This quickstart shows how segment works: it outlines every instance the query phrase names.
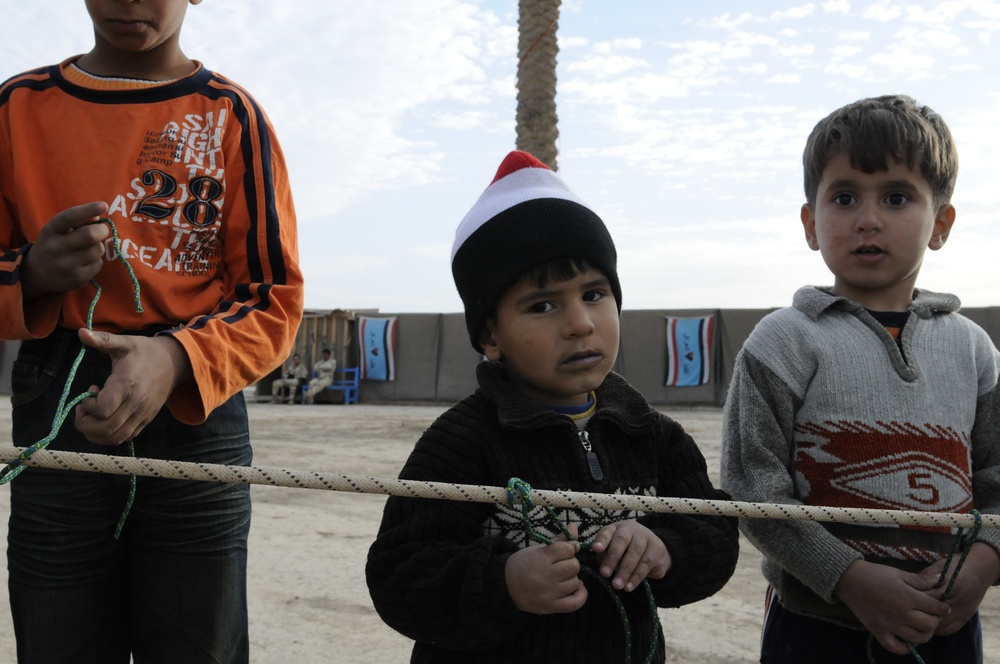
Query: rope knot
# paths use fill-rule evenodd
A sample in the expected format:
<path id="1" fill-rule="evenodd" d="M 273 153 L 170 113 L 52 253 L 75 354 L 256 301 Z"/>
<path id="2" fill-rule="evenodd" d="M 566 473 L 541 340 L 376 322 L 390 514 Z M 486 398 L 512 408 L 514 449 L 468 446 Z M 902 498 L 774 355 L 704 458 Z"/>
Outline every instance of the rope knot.
<path id="1" fill-rule="evenodd" d="M 531 494 L 532 487 L 526 482 L 516 477 L 512 477 L 508 482 L 506 487 L 507 501 L 507 506 L 512 508 L 519 502 L 522 506 L 522 512 L 525 513 L 536 506 Z"/>
<path id="2" fill-rule="evenodd" d="M 521 506 L 523 530 L 527 538 L 545 545 L 551 544 L 553 540 L 534 529 L 529 512 L 537 506 L 531 494 L 532 488 L 528 483 L 516 477 L 512 477 L 507 484 L 506 490 L 507 506 L 512 508 L 519 502 Z M 599 582 L 609 593 L 618 611 L 623 627 L 625 639 L 625 664 L 632 664 L 632 630 L 627 612 L 617 590 L 596 570 L 581 564 L 581 571 L 589 575 Z M 648 579 L 643 579 L 642 584 L 646 594 L 649 616 L 653 626 L 653 639 L 643 664 L 651 664 L 656 654 L 659 637 L 657 608 Z M 580 542 L 581 550 L 592 550 L 592 542 L 583 542 L 569 532 L 566 524 L 551 507 L 545 506 L 546 515 L 567 540 L 576 540 Z"/>

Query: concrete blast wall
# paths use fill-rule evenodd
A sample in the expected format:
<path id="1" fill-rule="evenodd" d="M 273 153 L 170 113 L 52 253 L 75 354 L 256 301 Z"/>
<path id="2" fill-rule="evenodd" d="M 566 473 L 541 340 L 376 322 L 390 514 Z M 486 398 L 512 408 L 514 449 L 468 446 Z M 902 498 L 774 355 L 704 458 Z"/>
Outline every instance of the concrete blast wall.
<path id="1" fill-rule="evenodd" d="M 655 405 L 704 405 L 721 406 L 725 400 L 736 356 L 744 341 L 761 318 L 773 310 L 765 309 L 702 309 L 674 310 L 623 310 L 621 321 L 621 346 L 615 370 L 624 376 Z M 355 333 L 356 314 L 398 318 L 396 350 L 396 379 L 392 381 L 361 381 L 359 401 L 373 403 L 408 401 L 456 402 L 476 389 L 475 368 L 481 357 L 470 345 L 462 313 L 435 314 L 335 311 L 308 311 L 299 330 L 296 349 L 310 368 L 324 346 L 331 348 L 340 367 L 357 366 L 359 353 Z M 666 316 L 693 317 L 715 313 L 713 376 L 708 384 L 695 387 L 664 387 L 666 366 Z M 962 313 L 986 329 L 996 344 L 1000 345 L 1000 307 L 962 309 Z M 16 356 L 17 343 L 8 341 L 0 344 L 0 394 L 10 394 L 10 366 Z M 258 383 L 258 391 L 265 396 L 270 395 L 270 383 L 276 372 Z"/>

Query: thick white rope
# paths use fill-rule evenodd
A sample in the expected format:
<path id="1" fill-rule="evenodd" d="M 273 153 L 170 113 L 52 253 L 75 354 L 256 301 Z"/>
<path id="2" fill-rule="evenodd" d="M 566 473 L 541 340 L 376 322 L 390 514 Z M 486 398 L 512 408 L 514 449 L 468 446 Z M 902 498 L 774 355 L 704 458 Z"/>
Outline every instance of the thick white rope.
<path id="1" fill-rule="evenodd" d="M 347 475 L 321 472 L 247 466 L 233 466 L 85 453 L 77 453 L 40 449 L 23 461 L 25 465 L 57 469 L 173 479 L 250 484 L 449 500 L 506 504 L 508 500 L 507 488 Z M 628 510 L 766 519 L 804 520 L 872 525 L 898 525 L 971 528 L 975 521 L 971 514 L 815 506 L 795 504 L 776 504 L 654 496 L 606 494 L 532 489 L 531 495 L 536 505 L 555 508 L 584 508 L 619 511 Z M 0 461 L 7 463 L 19 456 L 24 448 L 0 445 Z M 982 527 L 1000 528 L 1000 515 L 982 514 Z"/>

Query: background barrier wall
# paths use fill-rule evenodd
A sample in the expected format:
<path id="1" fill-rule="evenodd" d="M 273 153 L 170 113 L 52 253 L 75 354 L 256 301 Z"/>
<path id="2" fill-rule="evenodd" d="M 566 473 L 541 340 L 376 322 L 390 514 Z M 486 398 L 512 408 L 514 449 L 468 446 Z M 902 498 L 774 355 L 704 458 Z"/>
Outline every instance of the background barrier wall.
<path id="1" fill-rule="evenodd" d="M 661 309 L 622 311 L 620 352 L 615 368 L 654 404 L 721 406 L 725 400 L 737 353 L 754 327 L 771 309 Z M 355 333 L 356 314 L 398 318 L 396 350 L 396 381 L 360 381 L 360 402 L 381 403 L 402 401 L 456 402 L 476 389 L 475 366 L 482 357 L 471 347 L 462 313 L 445 314 L 393 313 L 370 311 L 306 311 L 295 347 L 310 368 L 324 346 L 331 348 L 340 367 L 357 366 L 359 353 Z M 666 387 L 666 316 L 695 317 L 708 314 L 716 315 L 714 338 L 712 378 L 708 384 L 695 387 Z M 1000 345 L 1000 307 L 962 309 L 962 313 L 986 329 L 995 344 Z M 10 394 L 10 366 L 16 356 L 17 342 L 0 342 L 0 394 Z M 257 384 L 260 396 L 269 400 L 271 380 L 278 375 L 277 370 Z"/>
<path id="2" fill-rule="evenodd" d="M 655 405 L 699 405 L 720 406 L 724 404 L 736 357 L 744 341 L 759 321 L 774 309 L 663 309 L 659 310 L 626 310 L 622 312 L 620 353 L 615 368 Z M 463 314 L 415 314 L 380 312 L 366 315 L 398 317 L 396 381 L 361 381 L 360 397 L 362 402 L 426 401 L 455 402 L 476 389 L 475 364 L 481 359 L 469 342 Z M 715 313 L 714 366 L 711 382 L 695 387 L 668 387 L 664 385 L 666 366 L 666 316 L 696 317 Z M 1000 344 L 1000 307 L 962 309 L 962 313 L 985 328 L 996 344 Z M 355 348 L 351 361 L 358 356 Z"/>

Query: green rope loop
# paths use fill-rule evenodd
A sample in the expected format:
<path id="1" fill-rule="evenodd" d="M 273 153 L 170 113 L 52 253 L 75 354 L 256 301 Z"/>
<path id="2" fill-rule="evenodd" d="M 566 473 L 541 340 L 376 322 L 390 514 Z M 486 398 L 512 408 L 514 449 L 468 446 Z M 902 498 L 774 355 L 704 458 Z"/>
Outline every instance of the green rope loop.
<path id="1" fill-rule="evenodd" d="M 17 477 L 26 467 L 23 463 L 26 459 L 39 450 L 44 449 L 54 440 L 65 421 L 76 406 L 86 399 L 96 396 L 94 392 L 87 391 L 69 400 L 69 391 L 87 349 L 87 346 L 81 346 L 67 376 L 53 420 L 49 434 L 27 448 L 0 471 L 0 485 L 7 484 Z M 138 314 L 144 312 L 140 299 L 140 286 L 132 267 L 121 251 L 120 241 L 116 227 L 110 218 L 102 218 L 96 223 L 106 223 L 110 228 L 113 246 L 118 259 L 124 264 L 132 283 L 135 309 Z M 115 540 L 120 537 L 125 521 L 134 501 L 137 479 L 135 475 L 131 475 L 127 501 L 114 533 Z M 86 329 L 92 330 L 94 312 L 102 293 L 102 288 L 96 280 L 91 279 L 90 283 L 95 289 L 95 294 L 89 305 L 86 320 Z M 128 446 L 130 456 L 135 457 L 134 443 L 129 439 Z"/>
<path id="2" fill-rule="evenodd" d="M 531 485 L 515 476 L 509 480 L 506 489 L 508 507 L 513 508 L 518 501 L 521 505 L 523 529 L 529 539 L 546 545 L 552 543 L 552 539 L 536 531 L 531 524 L 530 513 L 537 505 L 531 495 Z M 582 564 L 581 569 L 594 578 L 608 591 L 618 610 L 624 628 L 625 644 L 625 664 L 631 664 L 632 644 L 632 633 L 630 621 L 618 591 L 612 586 L 610 581 L 602 576 L 598 571 Z M 647 579 L 643 579 L 642 586 L 645 592 L 653 622 L 653 639 L 643 664 L 651 664 L 656 654 L 659 637 L 657 608 L 650 583 Z M 556 514 L 552 508 L 545 506 L 546 513 L 560 531 L 569 540 L 576 540 L 568 531 L 567 526 Z M 578 540 L 582 550 L 592 550 L 592 543 Z"/>
<path id="3" fill-rule="evenodd" d="M 938 581 L 934 587 L 939 589 L 944 583 L 952 560 L 956 553 L 960 551 L 960 555 L 942 599 L 946 599 L 950 595 L 959 573 L 965 563 L 973 545 L 977 540 L 982 527 L 982 514 L 974 508 L 970 513 L 974 516 L 975 522 L 967 538 L 963 527 L 958 529 Z"/>
<path id="4" fill-rule="evenodd" d="M 946 589 L 941 599 L 945 600 L 950 595 L 958 576 L 970 553 L 973 545 L 977 540 L 982 527 L 982 515 L 976 508 L 970 511 L 974 518 L 974 524 L 967 537 L 965 528 L 958 528 L 952 542 L 951 548 L 946 557 L 944 566 L 936 583 L 932 588 L 936 589 L 942 587 L 947 579 L 947 574 L 953 559 L 957 553 L 959 557 Z M 875 639 L 873 634 L 869 634 L 866 647 L 869 664 L 876 664 L 873 649 Z M 914 658 L 918 664 L 926 664 L 913 643 L 905 642 Z"/>

